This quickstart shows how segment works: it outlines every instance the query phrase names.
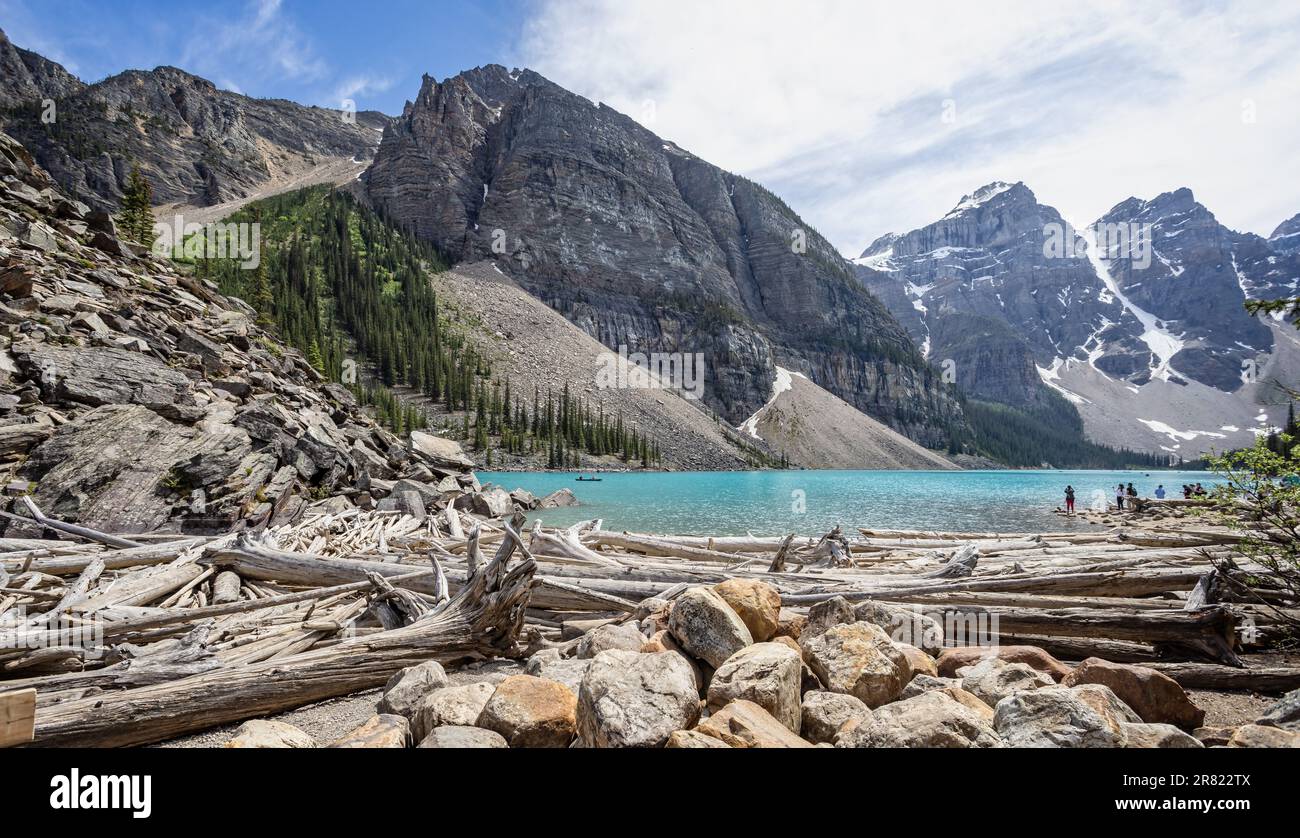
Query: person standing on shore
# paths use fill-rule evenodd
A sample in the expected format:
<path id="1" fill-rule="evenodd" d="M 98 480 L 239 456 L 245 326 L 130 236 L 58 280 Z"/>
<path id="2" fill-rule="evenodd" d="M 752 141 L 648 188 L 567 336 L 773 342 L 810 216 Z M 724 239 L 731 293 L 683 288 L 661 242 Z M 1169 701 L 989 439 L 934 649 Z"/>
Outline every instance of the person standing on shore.
<path id="1" fill-rule="evenodd" d="M 1066 510 L 1068 514 L 1073 514 L 1075 510 L 1075 491 L 1071 485 L 1067 485 L 1065 492 L 1065 496 Z"/>
<path id="2" fill-rule="evenodd" d="M 1124 507 L 1124 503 L 1125 491 L 1122 483 L 1116 487 L 1116 507 L 1117 511 L 1122 511 Z"/>

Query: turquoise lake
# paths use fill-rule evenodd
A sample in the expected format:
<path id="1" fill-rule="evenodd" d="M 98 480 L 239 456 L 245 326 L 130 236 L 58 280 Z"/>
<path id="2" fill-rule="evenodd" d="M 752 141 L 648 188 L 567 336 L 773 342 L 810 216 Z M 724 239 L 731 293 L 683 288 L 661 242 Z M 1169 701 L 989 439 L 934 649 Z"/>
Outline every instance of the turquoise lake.
<path id="1" fill-rule="evenodd" d="M 1064 501 L 1064 487 L 1074 485 L 1077 508 L 1097 508 L 1114 498 L 1115 484 L 1132 482 L 1140 495 L 1150 497 L 1161 483 L 1170 497 L 1181 497 L 1182 484 L 1200 482 L 1208 489 L 1217 482 L 1212 473 L 1160 471 L 823 471 L 683 472 L 600 473 L 601 482 L 576 482 L 577 472 L 479 472 L 480 481 L 508 489 L 522 488 L 541 496 L 561 488 L 570 488 L 582 504 L 578 507 L 537 511 L 531 517 L 551 526 L 565 526 L 583 520 L 601 517 L 607 530 L 669 534 L 732 535 L 774 535 L 792 532 L 817 535 L 838 524 L 850 532 L 859 527 L 1008 532 L 1059 531 L 1091 528 L 1053 513 Z"/>

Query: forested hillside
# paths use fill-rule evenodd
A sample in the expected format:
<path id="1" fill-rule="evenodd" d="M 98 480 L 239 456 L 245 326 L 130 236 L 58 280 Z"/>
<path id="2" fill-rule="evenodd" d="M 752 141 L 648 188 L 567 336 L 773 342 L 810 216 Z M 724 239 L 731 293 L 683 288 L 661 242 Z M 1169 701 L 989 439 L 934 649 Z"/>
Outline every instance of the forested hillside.
<path id="1" fill-rule="evenodd" d="M 562 468 L 610 462 L 650 468 L 661 460 L 655 429 L 630 427 L 622 416 L 569 392 L 567 385 L 557 391 L 541 382 L 522 382 L 499 378 L 468 337 L 474 323 L 474 313 L 444 310 L 430 279 L 445 267 L 431 246 L 399 231 L 346 193 L 327 187 L 314 187 L 255 202 L 227 219 L 227 223 L 259 223 L 263 250 L 258 266 L 245 270 L 236 259 L 197 259 L 194 270 L 217 283 L 224 293 L 242 298 L 329 379 L 349 385 L 385 424 L 399 433 L 428 426 L 433 419 L 470 444 L 486 465 L 497 453 L 534 457 L 540 467 Z"/>
<path id="2" fill-rule="evenodd" d="M 1039 406 L 1015 408 L 1003 404 L 967 398 L 962 405 L 973 434 L 969 439 L 959 439 L 958 445 L 1013 467 L 1037 468 L 1044 464 L 1057 468 L 1082 468 L 1117 469 L 1129 467 L 1162 468 L 1171 465 L 1169 455 L 1117 449 L 1093 443 L 1086 437 L 1080 416 L 1064 398 L 1050 392 Z"/>

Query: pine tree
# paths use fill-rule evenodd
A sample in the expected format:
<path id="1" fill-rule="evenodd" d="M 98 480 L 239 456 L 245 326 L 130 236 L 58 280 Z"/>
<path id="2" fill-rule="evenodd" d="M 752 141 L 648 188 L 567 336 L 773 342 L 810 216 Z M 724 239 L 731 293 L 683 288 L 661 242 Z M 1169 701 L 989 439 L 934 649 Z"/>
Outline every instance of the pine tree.
<path id="1" fill-rule="evenodd" d="M 151 245 L 153 232 L 152 199 L 152 187 L 136 163 L 130 171 L 127 185 L 123 193 L 118 219 L 119 230 L 128 240 L 141 244 Z"/>

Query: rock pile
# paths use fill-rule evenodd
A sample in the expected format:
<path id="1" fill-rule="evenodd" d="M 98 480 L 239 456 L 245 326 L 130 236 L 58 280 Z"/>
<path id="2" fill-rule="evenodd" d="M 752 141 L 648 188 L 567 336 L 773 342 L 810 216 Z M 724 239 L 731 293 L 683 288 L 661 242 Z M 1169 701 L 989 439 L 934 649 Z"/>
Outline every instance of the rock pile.
<path id="1" fill-rule="evenodd" d="M 754 580 L 731 579 L 715 585 L 689 587 L 670 597 L 646 600 L 634 613 L 533 653 L 524 666 L 527 673 L 496 682 L 447 687 L 440 667 L 413 666 L 391 680 L 377 710 L 409 715 L 414 739 L 421 747 L 655 747 L 682 748 L 827 747 L 851 748 L 1152 747 L 1204 747 L 1210 730 L 1198 728 L 1204 716 L 1175 682 L 1153 669 L 1092 659 L 1072 668 L 1033 646 L 946 651 L 937 664 L 926 652 L 894 640 L 875 622 L 885 612 L 877 607 L 854 609 L 841 599 L 820 604 L 805 625 L 782 616 L 776 589 Z M 1228 733 L 1220 743 L 1239 747 L 1295 744 L 1299 690 L 1276 704 L 1259 722 Z M 912 621 L 898 608 L 886 618 L 897 627 Z M 929 675 L 910 664 L 918 656 L 929 661 Z M 803 628 L 798 639 L 790 636 L 789 625 Z M 379 726 L 380 714 L 362 728 Z"/>

